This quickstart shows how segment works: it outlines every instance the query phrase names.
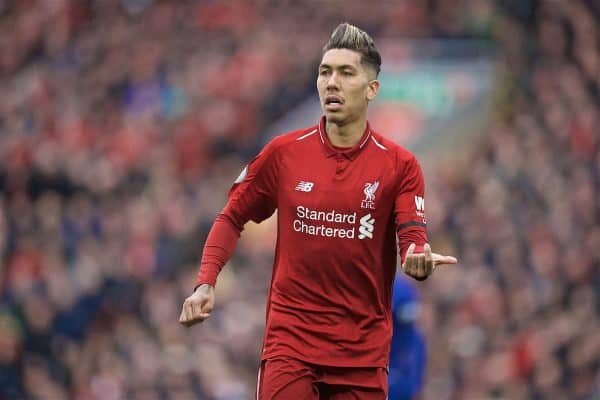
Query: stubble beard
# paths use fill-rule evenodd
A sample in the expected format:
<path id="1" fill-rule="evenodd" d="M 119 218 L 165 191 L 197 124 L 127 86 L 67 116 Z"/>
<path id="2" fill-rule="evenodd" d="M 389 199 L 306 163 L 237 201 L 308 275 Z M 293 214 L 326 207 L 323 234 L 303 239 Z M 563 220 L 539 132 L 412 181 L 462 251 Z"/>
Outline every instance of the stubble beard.
<path id="1" fill-rule="evenodd" d="M 338 114 L 332 113 L 329 114 L 325 113 L 326 121 L 327 123 L 334 124 L 340 127 L 345 125 L 347 124 L 347 120 L 348 118 Z"/>

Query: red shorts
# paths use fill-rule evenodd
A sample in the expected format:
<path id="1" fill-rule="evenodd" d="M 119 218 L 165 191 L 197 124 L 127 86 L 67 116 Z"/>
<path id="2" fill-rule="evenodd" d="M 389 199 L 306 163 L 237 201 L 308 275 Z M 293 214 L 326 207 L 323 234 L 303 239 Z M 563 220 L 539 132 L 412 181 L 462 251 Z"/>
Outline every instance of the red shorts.
<path id="1" fill-rule="evenodd" d="M 387 376 L 385 368 L 362 368 L 321 366 L 286 357 L 279 357 L 263 361 L 259 370 L 256 399 L 262 400 L 385 400 L 387 396 Z"/>

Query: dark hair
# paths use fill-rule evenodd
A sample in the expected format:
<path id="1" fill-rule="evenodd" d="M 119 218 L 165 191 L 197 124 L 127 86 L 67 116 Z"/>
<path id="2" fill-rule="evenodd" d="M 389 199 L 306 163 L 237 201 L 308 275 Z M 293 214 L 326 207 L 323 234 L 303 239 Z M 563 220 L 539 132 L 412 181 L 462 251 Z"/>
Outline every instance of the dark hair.
<path id="1" fill-rule="evenodd" d="M 328 42 L 323 48 L 323 53 L 333 49 L 347 49 L 355 51 L 361 54 L 361 62 L 365 65 L 374 69 L 377 77 L 381 68 L 381 57 L 377 49 L 373 40 L 369 34 L 355 26 L 348 23 L 342 23 L 334 30 Z"/>

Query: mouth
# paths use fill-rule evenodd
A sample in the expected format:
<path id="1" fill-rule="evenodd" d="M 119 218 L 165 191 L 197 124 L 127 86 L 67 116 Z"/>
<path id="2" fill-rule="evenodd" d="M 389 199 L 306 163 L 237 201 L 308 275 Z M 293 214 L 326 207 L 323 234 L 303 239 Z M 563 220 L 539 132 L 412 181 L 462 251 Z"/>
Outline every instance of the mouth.
<path id="1" fill-rule="evenodd" d="M 335 111 L 340 109 L 343 103 L 343 99 L 340 97 L 336 95 L 329 95 L 325 97 L 324 105 L 327 110 Z"/>

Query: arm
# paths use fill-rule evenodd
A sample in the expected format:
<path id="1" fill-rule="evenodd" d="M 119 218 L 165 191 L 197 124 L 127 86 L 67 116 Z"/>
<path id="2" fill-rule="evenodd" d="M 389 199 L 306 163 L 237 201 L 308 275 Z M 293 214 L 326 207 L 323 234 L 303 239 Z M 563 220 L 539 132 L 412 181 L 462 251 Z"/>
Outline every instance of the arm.
<path id="1" fill-rule="evenodd" d="M 203 321 L 209 317 L 215 302 L 214 288 L 218 274 L 222 268 L 232 255 L 240 235 L 241 231 L 230 222 L 227 218 L 220 214 L 215 221 L 208 235 L 203 251 L 202 259 L 194 293 L 185 300 L 179 320 L 181 324 L 188 327 Z"/>
<path id="2" fill-rule="evenodd" d="M 276 171 L 273 141 L 262 150 L 242 172 L 230 190 L 228 202 L 213 224 L 204 246 L 202 258 L 194 292 L 184 302 L 180 316 L 179 322 L 185 326 L 191 326 L 208 318 L 214 306 L 215 297 L 214 290 L 219 272 L 231 257 L 245 223 L 252 220 L 258 223 L 272 215 L 276 207 Z"/>
<path id="3" fill-rule="evenodd" d="M 426 228 L 424 189 L 424 180 L 421 168 L 414 156 L 412 159 L 408 160 L 404 169 L 401 181 L 399 185 L 400 189 L 395 202 L 395 213 L 399 250 L 401 258 L 403 272 L 417 280 L 425 280 L 434 270 L 437 265 L 458 263 L 456 258 L 433 253 L 428 243 Z"/>

